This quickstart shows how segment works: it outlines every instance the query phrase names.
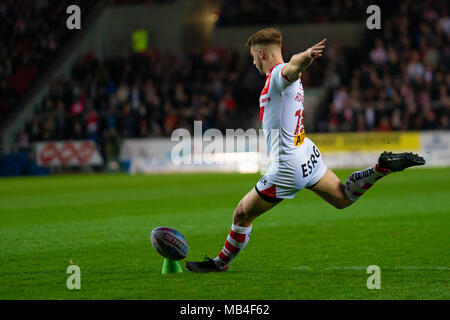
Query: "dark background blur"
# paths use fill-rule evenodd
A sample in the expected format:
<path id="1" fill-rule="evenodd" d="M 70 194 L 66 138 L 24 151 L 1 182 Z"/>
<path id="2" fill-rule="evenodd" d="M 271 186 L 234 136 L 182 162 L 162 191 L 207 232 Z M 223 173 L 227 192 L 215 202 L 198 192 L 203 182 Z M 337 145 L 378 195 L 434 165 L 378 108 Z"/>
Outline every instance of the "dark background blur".
<path id="1" fill-rule="evenodd" d="M 326 55 L 314 64 L 303 77 L 306 95 L 307 132 L 450 130 L 450 40 L 449 1 L 375 1 L 261 0 L 227 1 L 163 0 L 156 1 L 122 0 L 97 1 L 3 0 L 0 5 L 0 121 L 3 154 L 26 149 L 38 141 L 93 139 L 104 157 L 117 155 L 121 139 L 128 138 L 169 136 L 173 130 L 180 127 L 192 130 L 193 120 L 202 120 L 204 128 L 245 128 L 258 127 L 258 97 L 264 81 L 258 74 L 244 45 L 246 39 L 253 31 L 270 26 L 280 27 L 285 39 L 283 50 L 285 61 L 293 54 L 321 40 L 323 35 L 329 39 Z M 71 4 L 78 4 L 82 13 L 82 30 L 66 29 L 66 8 Z M 381 7 L 381 30 L 366 29 L 367 6 L 375 3 Z"/>

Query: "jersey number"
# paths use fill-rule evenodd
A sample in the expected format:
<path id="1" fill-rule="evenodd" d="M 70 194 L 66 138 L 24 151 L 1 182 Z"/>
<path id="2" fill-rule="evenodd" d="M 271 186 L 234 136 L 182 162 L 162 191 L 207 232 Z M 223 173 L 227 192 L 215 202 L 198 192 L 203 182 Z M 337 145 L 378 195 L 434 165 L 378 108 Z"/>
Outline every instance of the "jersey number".
<path id="1" fill-rule="evenodd" d="M 294 134 L 294 146 L 296 147 L 300 145 L 304 142 L 305 136 L 305 132 L 303 128 L 303 111 L 304 110 L 300 109 L 296 111 L 295 116 L 298 116 L 296 128 Z"/>
<path id="2" fill-rule="evenodd" d="M 298 117 L 297 122 L 296 128 L 294 134 L 295 135 L 297 135 L 299 133 L 300 127 L 301 125 L 303 128 L 303 111 L 304 110 L 300 109 L 296 111 L 295 116 L 297 116 Z"/>

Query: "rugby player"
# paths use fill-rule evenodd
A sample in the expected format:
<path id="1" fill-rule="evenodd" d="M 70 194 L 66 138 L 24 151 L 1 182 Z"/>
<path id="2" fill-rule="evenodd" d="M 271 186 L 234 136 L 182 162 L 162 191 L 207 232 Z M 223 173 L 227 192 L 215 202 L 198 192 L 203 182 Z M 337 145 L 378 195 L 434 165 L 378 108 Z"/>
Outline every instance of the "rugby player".
<path id="1" fill-rule="evenodd" d="M 332 170 L 327 168 L 317 147 L 306 135 L 303 123 L 303 109 L 304 93 L 301 80 L 302 73 L 318 58 L 322 56 L 326 45 L 326 38 L 303 52 L 293 55 L 288 63 L 284 63 L 281 51 L 282 39 L 281 31 L 274 28 L 267 28 L 254 33 L 247 42 L 254 64 L 261 74 L 267 78 L 260 96 L 260 118 L 272 164 L 266 173 L 238 204 L 234 212 L 232 226 L 221 252 L 213 259 L 207 257 L 203 262 L 186 262 L 186 268 L 191 271 L 204 273 L 226 271 L 229 264 L 242 250 L 248 242 L 251 233 L 253 220 L 283 200 L 292 198 L 303 188 L 309 189 L 338 209 L 343 209 L 351 205 L 380 179 L 393 172 L 401 171 L 408 167 L 425 164 L 425 160 L 416 154 L 408 153 L 397 154 L 385 152 L 379 156 L 378 163 L 366 169 L 352 173 L 348 178 L 345 185 L 339 179 Z"/>

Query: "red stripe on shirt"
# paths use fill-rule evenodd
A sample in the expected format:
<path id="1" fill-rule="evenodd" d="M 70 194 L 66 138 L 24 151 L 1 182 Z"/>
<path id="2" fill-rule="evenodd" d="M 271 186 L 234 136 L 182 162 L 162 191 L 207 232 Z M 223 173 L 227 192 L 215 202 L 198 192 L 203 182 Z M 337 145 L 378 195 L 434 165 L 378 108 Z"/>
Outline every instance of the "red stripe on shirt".
<path id="1" fill-rule="evenodd" d="M 260 109 L 260 116 L 261 126 L 263 122 L 264 111 L 264 107 L 263 105 Z"/>
<path id="2" fill-rule="evenodd" d="M 265 86 L 264 87 L 262 91 L 260 96 L 262 96 L 266 94 L 268 94 L 269 89 L 270 85 L 271 78 L 271 74 L 270 72 L 266 78 Z"/>

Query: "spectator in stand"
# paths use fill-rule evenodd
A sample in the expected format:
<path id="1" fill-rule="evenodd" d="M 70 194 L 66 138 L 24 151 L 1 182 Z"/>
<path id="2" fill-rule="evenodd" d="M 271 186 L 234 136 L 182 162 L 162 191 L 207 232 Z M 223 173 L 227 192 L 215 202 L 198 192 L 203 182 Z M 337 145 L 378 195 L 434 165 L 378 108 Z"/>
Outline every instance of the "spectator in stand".
<path id="1" fill-rule="evenodd" d="M 441 15 L 448 13 L 448 3 L 437 1 L 420 2 L 402 1 L 398 5 L 382 10 L 384 15 L 383 28 L 377 33 L 369 32 L 370 49 L 362 48 L 358 59 L 351 58 L 357 63 L 349 63 L 351 70 L 340 70 L 336 76 L 341 82 L 330 92 L 329 110 L 324 112 L 326 124 L 322 123 L 318 127 L 325 131 L 360 131 L 364 129 L 384 131 L 397 130 L 426 130 L 446 127 L 450 113 L 449 103 L 450 79 L 450 47 L 449 18 Z M 340 79 L 339 74 L 352 74 L 348 79 Z M 359 113 L 365 112 L 365 124 Z M 343 54 L 342 59 L 347 59 Z"/>
<path id="2" fill-rule="evenodd" d="M 98 115 L 96 110 L 91 107 L 89 107 L 86 113 L 85 118 L 86 137 L 87 139 L 95 141 L 97 144 L 98 140 Z"/>
<path id="3" fill-rule="evenodd" d="M 95 3 L 94 1 L 81 0 L 69 1 L 64 0 L 55 2 L 47 0 L 26 1 L 2 0 L 0 4 L 0 108 L 0 122 L 4 121 L 7 115 L 16 110 L 21 99 L 25 93 L 40 75 L 48 69 L 49 62 L 53 60 L 63 45 L 70 39 L 72 34 L 68 29 L 61 26 L 61 17 L 66 16 L 66 8 L 71 4 L 76 4 L 81 7 L 85 15 L 89 13 Z"/>
<path id="4" fill-rule="evenodd" d="M 75 63 L 70 78 L 65 80 L 59 79 L 51 82 L 50 92 L 26 128 L 18 137 L 22 143 L 45 140 L 84 139 L 94 140 L 103 148 L 108 148 L 109 152 L 114 149 L 110 144 L 122 138 L 170 136 L 176 128 L 182 127 L 192 130 L 194 120 L 203 120 L 205 129 L 212 127 L 227 128 L 239 105 L 235 92 L 239 90 L 239 75 L 246 75 L 239 68 L 246 69 L 252 62 L 247 56 L 239 57 L 236 52 L 219 49 L 199 53 L 182 55 L 175 57 L 169 54 L 162 54 L 155 50 L 151 50 L 145 53 L 131 55 L 127 58 L 113 58 L 100 62 L 90 53 Z M 241 123 L 232 123 L 244 126 L 245 119 L 240 119 Z M 259 89 L 260 83 L 255 83 Z"/>
<path id="5" fill-rule="evenodd" d="M 305 0 L 301 1 L 285 0 L 222 0 L 219 15 L 218 26 L 234 26 L 262 24 L 273 24 L 275 20 L 279 24 L 318 23 L 323 23 L 341 21 L 362 21 L 367 7 L 372 3 L 368 1 L 354 0 L 337 1 L 331 0 Z"/>

